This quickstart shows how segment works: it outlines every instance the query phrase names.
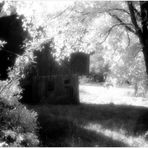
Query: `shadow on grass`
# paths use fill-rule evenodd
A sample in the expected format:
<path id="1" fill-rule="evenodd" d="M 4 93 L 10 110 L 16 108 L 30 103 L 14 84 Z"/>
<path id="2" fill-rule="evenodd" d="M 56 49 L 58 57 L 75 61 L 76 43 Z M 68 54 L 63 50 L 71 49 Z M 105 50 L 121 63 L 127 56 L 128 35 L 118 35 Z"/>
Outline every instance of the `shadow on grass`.
<path id="1" fill-rule="evenodd" d="M 98 123 L 102 124 L 105 128 L 114 129 L 120 129 L 120 128 L 124 129 L 129 133 L 133 135 L 135 135 L 144 134 L 148 129 L 148 108 L 144 107 L 133 106 L 127 105 L 121 105 L 107 104 L 103 105 L 89 104 L 81 104 L 79 107 L 80 112 L 81 110 L 81 117 L 79 118 L 83 118 L 85 122 L 91 122 Z"/>
<path id="2" fill-rule="evenodd" d="M 81 127 L 69 120 L 61 118 L 51 117 L 48 120 L 47 118 L 42 116 L 43 117 L 39 117 L 40 124 L 42 128 L 40 131 L 40 139 L 42 142 L 41 146 L 45 146 L 60 147 L 58 146 L 65 147 L 75 147 L 75 146 L 80 147 L 84 147 L 103 146 L 129 146 L 124 143 L 113 139 L 103 135 L 104 134 L 99 134 L 93 131 L 88 130 Z"/>
<path id="3" fill-rule="evenodd" d="M 42 146 L 80 146 L 88 146 L 86 147 L 93 146 L 129 146 L 124 143 L 106 136 L 100 133 L 96 133 L 95 131 L 91 131 L 83 128 L 83 126 L 92 123 L 96 123 L 102 125 L 104 128 L 118 131 L 120 129 L 124 129 L 128 135 L 137 135 L 144 134 L 148 129 L 148 108 L 131 106 L 123 105 L 118 105 L 108 104 L 104 105 L 88 104 L 81 104 L 77 106 L 75 105 L 40 105 L 33 107 L 39 114 L 38 122 L 39 121 L 41 127 L 40 132 L 40 138 L 42 142 Z"/>

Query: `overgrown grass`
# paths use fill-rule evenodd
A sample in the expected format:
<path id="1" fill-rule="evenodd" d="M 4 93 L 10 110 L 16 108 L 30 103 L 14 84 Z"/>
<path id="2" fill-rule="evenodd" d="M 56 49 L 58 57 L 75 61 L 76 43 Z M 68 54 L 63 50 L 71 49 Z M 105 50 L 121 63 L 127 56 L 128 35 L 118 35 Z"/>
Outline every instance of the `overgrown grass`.
<path id="1" fill-rule="evenodd" d="M 123 106 L 113 105 L 111 104 L 105 105 L 82 104 L 78 106 L 63 106 L 59 105 L 55 106 L 49 105 L 36 106 L 35 109 L 39 115 L 39 120 L 41 128 L 40 133 L 40 138 L 42 142 L 42 146 L 148 146 L 147 141 L 145 135 L 148 129 L 148 121 L 144 119 L 148 116 L 148 109 L 143 107 Z M 126 140 L 130 138 L 131 143 Z M 137 144 L 135 142 L 138 138 Z"/>
<path id="2" fill-rule="evenodd" d="M 70 146 L 68 147 L 75 146 L 79 147 L 84 146 L 90 147 L 97 146 L 140 146 L 148 146 L 148 138 L 147 134 L 148 128 L 148 108 L 141 106 L 136 106 L 133 104 L 129 105 L 125 104 L 117 104 L 108 100 L 109 103 L 99 103 L 100 98 L 96 98 L 96 104 L 93 104 L 93 102 L 89 102 L 86 97 L 85 102 L 81 100 L 81 104 L 76 106 L 77 105 L 39 105 L 32 107 L 37 111 L 39 115 L 38 119 L 40 123 L 41 128 L 40 133 L 41 146 Z M 85 93 L 84 89 L 80 94 Z M 90 93 L 86 90 L 86 95 Z M 133 96 L 129 99 L 133 100 Z M 124 96 L 120 94 L 122 98 Z M 96 92 L 97 95 L 97 89 Z"/>

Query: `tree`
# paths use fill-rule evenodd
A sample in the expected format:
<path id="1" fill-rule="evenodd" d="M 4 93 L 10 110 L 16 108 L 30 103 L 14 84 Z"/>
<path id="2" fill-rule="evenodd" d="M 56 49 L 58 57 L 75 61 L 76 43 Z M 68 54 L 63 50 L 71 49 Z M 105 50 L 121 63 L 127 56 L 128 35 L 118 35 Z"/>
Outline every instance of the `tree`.
<path id="1" fill-rule="evenodd" d="M 93 27 L 93 23 L 88 23 L 87 24 L 87 36 L 91 31 L 91 35 L 94 29 L 95 29 L 95 33 L 91 39 L 91 44 L 95 45 L 96 44 L 104 44 L 105 47 L 108 42 L 112 47 L 112 49 L 114 49 L 116 53 L 119 53 L 120 48 L 122 48 L 121 52 L 125 51 L 125 55 L 123 54 L 122 56 L 124 60 L 123 62 L 127 61 L 128 62 L 133 61 L 133 57 L 135 58 L 137 57 L 139 52 L 142 52 L 144 56 L 145 66 L 145 68 L 140 66 L 139 64 L 139 70 L 135 67 L 139 72 L 144 71 L 148 74 L 148 64 L 147 56 L 148 58 L 147 39 L 147 10 L 148 12 L 147 2 L 126 2 L 122 1 L 124 2 L 88 2 L 84 3 L 85 7 L 83 7 L 83 3 L 79 3 L 75 5 L 75 10 L 78 14 L 79 18 L 82 18 L 83 22 L 81 25 L 86 24 L 85 20 L 91 20 L 91 22 L 93 22 L 93 20 L 100 19 L 100 21 L 98 21 L 98 29 L 93 28 L 89 28 L 91 24 Z M 138 73 L 132 70 L 126 70 L 127 73 L 127 71 L 133 75 Z M 130 54 L 135 56 L 129 58 L 126 54 Z M 107 19 L 109 23 L 106 23 L 105 19 Z M 122 46 L 127 41 L 127 45 Z M 131 41 L 134 37 L 135 41 Z M 83 39 L 85 39 L 86 35 L 85 34 Z M 120 42 L 124 40 L 123 44 Z M 112 53 L 110 52 L 107 54 L 109 55 Z M 104 18 L 101 20 L 102 15 Z M 104 21 L 103 25 L 102 26 L 102 21 Z M 140 58 L 144 58 L 141 55 Z M 125 70 L 126 65 L 123 69 Z M 98 40 L 102 40 L 101 42 Z M 135 47 L 134 51 L 133 47 Z M 123 35 L 119 34 L 122 33 Z"/>
<path id="2" fill-rule="evenodd" d="M 129 2 L 118 2 L 118 6 L 121 6 L 119 7 L 113 6 L 113 8 L 111 4 L 110 8 L 105 8 L 103 11 L 101 10 L 102 13 L 105 12 L 109 15 L 115 20 L 114 25 L 113 24 L 107 32 L 107 37 L 106 35 L 105 40 L 109 35 L 113 29 L 113 28 L 118 26 L 123 27 L 129 32 L 134 34 L 134 35 L 138 37 L 144 57 L 146 69 L 146 73 L 148 74 L 148 45 L 147 41 L 148 37 L 147 34 L 148 32 L 147 27 L 148 15 L 147 17 L 148 7 L 148 3 L 146 2 L 133 2 L 127 1 Z"/>
<path id="3" fill-rule="evenodd" d="M 53 42 L 52 47 L 52 52 L 55 59 L 59 62 L 70 55 L 72 52 L 79 51 L 90 53 L 96 49 L 100 50 L 99 46 L 102 46 L 105 51 L 105 59 L 112 63 L 111 70 L 117 72 L 121 75 L 117 77 L 121 77 L 122 73 L 118 71 L 126 71 L 124 77 L 128 77 L 127 73 L 133 75 L 135 74 L 135 70 L 129 70 L 129 64 L 124 65 L 124 63 L 131 62 L 138 56 L 139 51 L 142 51 L 145 58 L 145 52 L 141 49 L 143 48 L 142 43 L 141 34 L 145 35 L 142 28 L 142 21 L 141 16 L 143 8 L 141 10 L 142 3 L 138 2 L 117 2 L 107 1 L 102 2 L 98 1 L 85 2 L 74 2 L 67 7 L 62 10 L 53 13 L 46 11 L 42 8 L 48 8 L 50 5 L 46 2 L 35 2 L 35 1 L 19 3 L 18 1 L 14 2 L 7 2 L 14 7 L 18 14 L 24 15 L 23 23 L 24 29 L 28 30 L 32 38 L 30 42 L 26 42 L 26 49 L 31 49 L 30 51 L 36 48 L 38 50 L 41 44 L 48 41 L 52 39 Z M 143 72 L 144 74 L 145 70 L 142 66 L 138 71 Z M 129 54 L 135 57 L 130 57 L 126 56 Z M 137 33 L 140 28 L 142 33 Z M 140 58 L 144 58 L 141 55 Z M 35 57 L 32 56 L 30 59 Z M 27 51 L 29 53 L 27 56 L 31 53 Z M 146 59 L 145 64 L 146 66 Z"/>
<path id="4" fill-rule="evenodd" d="M 2 49 L 1 47 L 0 56 L 0 68 L 1 66 L 0 77 L 2 79 L 6 79 L 8 77 L 7 72 L 8 72 L 8 68 L 14 65 L 16 57 L 22 54 L 23 54 L 24 51 L 23 48 L 19 48 L 23 45 L 23 43 L 27 37 L 27 32 L 26 32 L 23 30 L 21 18 L 18 19 L 16 14 L 12 14 L 14 15 L 5 16 L 1 17 L 0 20 L 0 38 L 6 42 L 5 47 L 4 45 Z"/>
<path id="5" fill-rule="evenodd" d="M 142 51 L 145 63 L 145 69 L 142 65 L 138 65 L 139 67 L 135 68 L 137 71 L 132 71 L 131 69 L 133 77 L 136 76 L 137 76 L 138 71 L 140 72 L 141 72 L 142 68 L 144 72 L 145 70 L 147 75 L 148 75 L 148 35 L 147 36 L 148 32 L 147 26 L 148 18 L 147 13 L 148 15 L 148 2 L 133 2 L 127 1 L 129 2 L 119 2 L 117 3 L 121 6 L 119 7 L 111 7 L 104 10 L 107 14 L 109 14 L 115 21 L 114 23 L 107 32 L 105 39 L 110 35 L 114 27 L 120 26 L 120 28 L 124 26 L 125 30 L 135 35 L 138 39 L 138 40 L 136 43 L 140 44 L 141 46 L 137 48 L 136 45 L 134 50 L 130 49 L 132 54 L 136 56 L 135 57 L 137 56 L 139 51 Z M 128 36 L 130 42 L 131 39 L 128 32 Z M 128 60 L 129 64 L 131 59 L 127 58 L 129 61 Z M 129 52 L 127 51 L 126 51 L 127 53 Z M 138 69 L 136 68 L 139 68 L 139 70 Z M 141 68 L 141 70 L 140 69 Z"/>
<path id="6" fill-rule="evenodd" d="M 0 80 L 0 114 L 1 112 L 0 119 L 1 122 L 0 127 L 0 132 L 1 130 L 0 139 L 0 146 L 36 146 L 40 143 L 39 142 L 37 134 L 38 129 L 37 120 L 37 114 L 35 111 L 27 109 L 25 105 L 22 104 L 18 101 L 22 98 L 21 94 L 22 90 L 20 87 L 18 74 L 15 73 L 12 78 L 9 76 L 9 78 L 5 79 L 5 81 Z M 12 54 L 16 54 L 13 52 L 16 51 L 17 57 L 18 58 L 22 52 L 19 46 L 19 52 L 18 49 L 18 44 L 21 45 L 22 41 L 21 39 L 19 40 L 22 36 L 21 37 L 22 30 L 19 19 L 16 19 L 16 15 L 7 15 L 7 11 L 2 11 L 2 9 L 4 5 L 4 3 L 0 3 L 0 34 L 1 38 L 0 43 L 0 51 L 2 51 L 8 49 L 8 52 Z M 1 64 L 7 64 L 5 65 L 7 68 L 8 64 L 6 58 Z M 21 34 L 15 34 L 17 30 Z M 13 60 L 9 63 L 15 63 L 13 57 Z M 3 74 L 7 74 L 4 68 L 3 71 L 4 69 Z M 4 55 L 0 55 L 2 59 Z M 6 57 L 7 58 L 9 57 L 9 53 Z M 15 49 L 11 49 L 12 47 Z M 2 73 L 2 69 L 0 69 L 1 71 Z M 6 45 L 9 44 L 10 42 L 10 45 Z M 17 41 L 15 40 L 18 39 Z M 11 48 L 10 47 L 11 44 Z"/>
<path id="7" fill-rule="evenodd" d="M 141 13 L 140 17 L 141 15 L 141 26 L 142 26 L 141 28 L 138 26 L 137 26 L 135 21 L 133 19 L 133 23 L 135 24 L 136 31 L 137 29 L 137 34 L 142 45 L 143 50 L 141 51 L 143 51 L 146 67 L 146 71 L 148 75 L 148 41 L 147 43 L 148 39 L 148 37 L 147 33 L 148 35 L 148 30 L 147 26 L 148 18 L 147 13 L 148 15 L 148 2 L 140 2 Z M 130 10 L 132 15 L 133 12 L 131 10 L 132 8 L 136 9 L 132 6 L 132 3 L 129 3 L 129 8 Z M 134 14 L 132 18 L 134 19 Z M 140 28 L 140 30 L 138 29 Z M 139 15 L 139 12 L 138 13 Z"/>

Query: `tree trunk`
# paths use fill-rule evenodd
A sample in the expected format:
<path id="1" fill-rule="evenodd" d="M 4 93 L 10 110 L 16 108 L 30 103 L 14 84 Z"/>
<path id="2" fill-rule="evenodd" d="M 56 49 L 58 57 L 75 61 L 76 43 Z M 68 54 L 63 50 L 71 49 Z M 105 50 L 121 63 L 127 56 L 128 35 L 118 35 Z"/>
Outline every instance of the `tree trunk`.
<path id="1" fill-rule="evenodd" d="M 139 37 L 141 43 L 143 47 L 141 48 L 143 48 L 143 52 L 145 63 L 147 77 L 148 75 L 148 27 L 147 29 L 148 23 L 148 2 L 144 1 L 146 2 L 141 1 L 140 3 L 141 11 L 141 21 L 142 29 L 141 27 L 142 31 L 142 35 L 140 36 Z"/>
<path id="2" fill-rule="evenodd" d="M 146 73 L 148 76 L 148 46 L 144 46 L 143 49 L 144 61 L 145 61 Z"/>
<path id="3" fill-rule="evenodd" d="M 143 52 L 145 64 L 146 71 L 145 82 L 145 87 L 144 85 L 145 92 L 145 96 L 147 96 L 148 90 L 148 46 L 145 45 L 143 48 Z"/>

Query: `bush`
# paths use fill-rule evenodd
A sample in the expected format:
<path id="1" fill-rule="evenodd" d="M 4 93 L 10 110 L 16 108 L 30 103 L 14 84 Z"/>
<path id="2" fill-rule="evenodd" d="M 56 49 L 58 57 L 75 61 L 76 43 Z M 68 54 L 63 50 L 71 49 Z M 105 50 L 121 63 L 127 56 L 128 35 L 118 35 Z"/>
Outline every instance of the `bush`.
<path id="1" fill-rule="evenodd" d="M 4 51 L 5 58 L 1 59 L 1 63 L 3 68 L 1 68 L 1 73 L 3 70 L 3 76 L 0 77 L 7 80 L 3 81 L 0 81 L 0 136 L 0 146 L 36 146 L 40 143 L 39 142 L 37 134 L 38 130 L 37 121 L 37 115 L 34 111 L 30 110 L 27 109 L 24 105 L 19 102 L 22 97 L 22 88 L 20 85 L 20 79 L 24 77 L 25 73 L 25 68 L 30 61 L 27 60 L 29 59 L 33 60 L 32 54 L 29 50 L 25 49 L 29 46 L 27 46 L 28 41 L 29 33 L 28 31 L 24 31 L 23 22 L 23 20 L 16 14 L 14 14 L 13 10 L 10 10 L 10 15 L 7 16 L 7 11 L 2 13 L 4 14 L 1 18 L 1 26 L 5 26 L 3 31 L 5 31 L 3 33 L 8 31 L 9 33 L 9 42 L 6 38 L 6 41 L 1 41 L 0 39 L 0 49 L 1 51 L 1 47 L 6 48 L 4 45 L 7 43 L 7 49 L 10 45 L 11 49 L 13 51 L 14 51 L 16 46 L 18 51 L 14 53 L 18 53 L 16 54 L 12 54 L 15 59 L 13 58 L 8 58 L 12 55 L 10 54 L 7 55 Z M 0 4 L 0 9 L 6 11 L 2 8 L 5 4 L 9 6 L 11 9 L 11 3 L 9 4 L 4 2 Z M 15 41 L 15 37 L 17 37 L 17 42 L 13 42 Z M 14 45 L 11 48 L 10 44 Z M 20 56 L 15 57 L 17 56 L 15 55 L 19 54 Z M 7 67 L 11 65 L 13 67 Z M 14 26 L 17 24 L 17 27 Z M 3 24 L 7 24 L 6 26 Z M 1 14 L 2 10 L 0 13 Z M 8 21 L 3 21 L 6 20 Z M 5 70 L 7 69 L 8 71 Z"/>
<path id="2" fill-rule="evenodd" d="M 0 94 L 0 122 L 1 120 L 0 129 L 1 132 L 0 137 L 0 146 L 36 146 L 40 143 L 39 142 L 37 134 L 38 130 L 37 119 L 37 113 L 31 110 L 28 110 L 24 105 L 19 102 L 20 97 L 21 99 L 20 91 L 21 93 L 21 89 L 18 84 L 16 80 L 15 82 L 8 85 L 9 80 L 7 82 L 3 84 L 7 85 Z"/>
<path id="3" fill-rule="evenodd" d="M 0 128 L 1 132 L 0 137 L 0 141 L 2 141 L 9 146 L 36 146 L 40 143 L 39 142 L 37 135 L 37 129 L 38 131 L 37 122 L 37 114 L 33 111 L 28 110 L 24 105 L 20 104 L 19 104 L 15 106 L 6 105 L 5 103 L 1 102 L 0 103 L 0 110 L 1 114 L 0 117 L 1 123 Z"/>

